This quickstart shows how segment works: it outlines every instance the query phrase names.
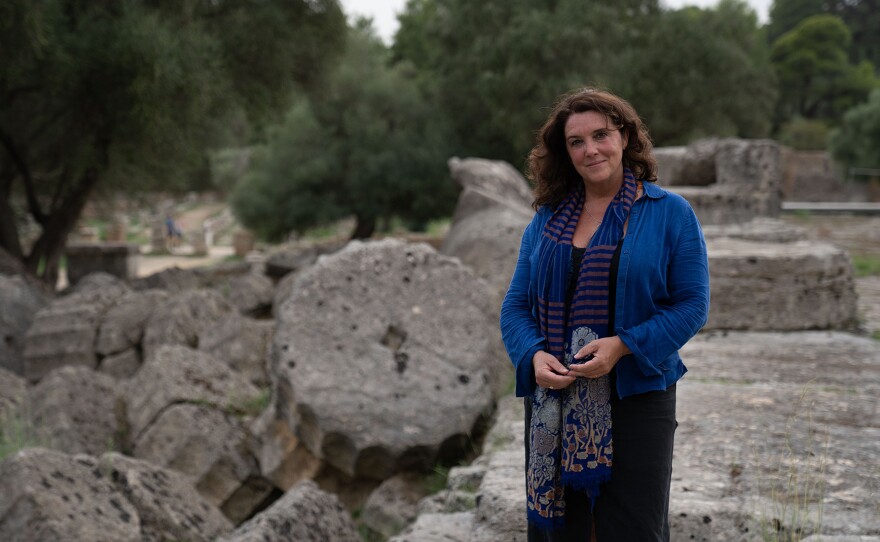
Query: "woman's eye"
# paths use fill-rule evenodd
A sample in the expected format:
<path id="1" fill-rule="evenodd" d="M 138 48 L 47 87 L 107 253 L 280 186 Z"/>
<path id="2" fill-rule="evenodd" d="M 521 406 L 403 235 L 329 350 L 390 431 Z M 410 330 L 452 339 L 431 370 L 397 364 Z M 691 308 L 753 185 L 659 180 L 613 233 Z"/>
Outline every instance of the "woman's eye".
<path id="1" fill-rule="evenodd" d="M 601 140 L 607 137 L 607 133 L 605 132 L 599 132 L 595 134 L 594 137 L 597 140 Z"/>
<path id="2" fill-rule="evenodd" d="M 583 140 L 577 139 L 573 140 L 570 140 L 570 146 L 572 147 L 576 147 L 582 144 L 583 142 Z"/>

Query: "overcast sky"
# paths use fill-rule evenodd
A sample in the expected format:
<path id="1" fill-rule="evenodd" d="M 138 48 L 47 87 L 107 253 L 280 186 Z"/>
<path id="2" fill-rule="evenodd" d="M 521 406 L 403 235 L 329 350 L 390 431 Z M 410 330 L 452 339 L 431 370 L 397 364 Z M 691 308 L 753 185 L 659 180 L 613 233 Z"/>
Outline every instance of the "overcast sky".
<path id="1" fill-rule="evenodd" d="M 403 10 L 407 0 L 340 0 L 346 13 L 350 15 L 363 15 L 372 17 L 376 29 L 385 42 L 390 44 L 397 27 L 396 15 Z M 704 7 L 715 5 L 718 0 L 661 0 L 661 4 L 671 7 L 676 8 L 686 5 L 694 5 Z M 769 8 L 773 0 L 746 0 L 757 13 L 760 22 L 766 22 Z"/>

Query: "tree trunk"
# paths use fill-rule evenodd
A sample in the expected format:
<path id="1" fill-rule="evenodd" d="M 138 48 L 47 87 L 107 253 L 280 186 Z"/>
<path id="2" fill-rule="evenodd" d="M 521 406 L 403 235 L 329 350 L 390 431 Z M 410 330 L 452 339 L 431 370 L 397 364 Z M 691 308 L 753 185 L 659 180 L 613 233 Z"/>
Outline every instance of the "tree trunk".
<path id="1" fill-rule="evenodd" d="M 351 236 L 351 239 L 367 239 L 374 233 L 376 226 L 376 219 L 373 217 L 367 217 L 358 215 L 356 218 L 357 222 L 354 230 Z"/>
<path id="2" fill-rule="evenodd" d="M 18 235 L 18 228 L 15 222 L 15 215 L 9 202 L 9 190 L 2 190 L 0 193 L 0 247 L 11 255 L 20 260 L 24 257 L 21 247 L 21 240 Z"/>
<path id="3" fill-rule="evenodd" d="M 70 233 L 76 224 L 92 190 L 97 182 L 97 174 L 93 171 L 85 173 L 70 193 L 63 199 L 58 207 L 52 210 L 39 238 L 24 261 L 27 269 L 35 275 L 41 278 L 54 288 L 58 277 L 60 259 Z"/>

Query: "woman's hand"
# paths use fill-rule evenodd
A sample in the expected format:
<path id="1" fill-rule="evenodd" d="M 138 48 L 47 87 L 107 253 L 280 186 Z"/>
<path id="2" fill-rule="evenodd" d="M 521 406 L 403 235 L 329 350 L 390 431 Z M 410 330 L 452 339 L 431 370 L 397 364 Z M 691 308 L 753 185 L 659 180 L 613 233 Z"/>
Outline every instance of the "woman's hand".
<path id="1" fill-rule="evenodd" d="M 534 354 L 532 361 L 536 381 L 539 386 L 551 389 L 562 389 L 570 385 L 576 378 L 570 375 L 570 371 L 556 358 L 545 351 L 541 350 Z"/>
<path id="2" fill-rule="evenodd" d="M 583 347 L 573 356 L 577 360 L 581 360 L 592 355 L 593 357 L 584 363 L 572 364 L 569 369 L 571 374 L 579 377 L 596 378 L 608 374 L 614 367 L 621 357 L 632 352 L 617 336 L 595 339 Z"/>

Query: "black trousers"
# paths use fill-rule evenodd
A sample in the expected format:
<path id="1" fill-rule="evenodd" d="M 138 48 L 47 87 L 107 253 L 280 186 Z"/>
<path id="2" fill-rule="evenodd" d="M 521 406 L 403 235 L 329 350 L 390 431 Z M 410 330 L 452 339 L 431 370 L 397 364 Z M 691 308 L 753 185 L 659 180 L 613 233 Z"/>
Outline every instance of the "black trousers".
<path id="1" fill-rule="evenodd" d="M 566 528 L 545 532 L 529 522 L 528 529 L 528 542 L 589 542 L 593 521 L 596 528 L 597 542 L 669 542 L 668 513 L 674 434 L 677 423 L 675 417 L 675 384 L 664 391 L 656 391 L 620 399 L 614 391 L 611 395 L 613 452 L 611 480 L 602 486 L 591 515 L 590 500 L 585 494 L 566 488 Z M 529 431 L 531 416 L 531 398 L 525 398 L 526 434 L 526 464 L 529 456 Z"/>

